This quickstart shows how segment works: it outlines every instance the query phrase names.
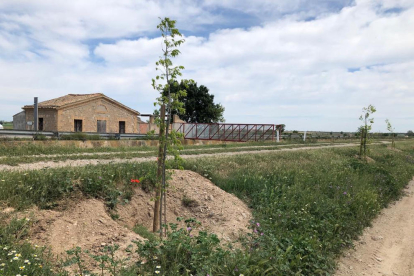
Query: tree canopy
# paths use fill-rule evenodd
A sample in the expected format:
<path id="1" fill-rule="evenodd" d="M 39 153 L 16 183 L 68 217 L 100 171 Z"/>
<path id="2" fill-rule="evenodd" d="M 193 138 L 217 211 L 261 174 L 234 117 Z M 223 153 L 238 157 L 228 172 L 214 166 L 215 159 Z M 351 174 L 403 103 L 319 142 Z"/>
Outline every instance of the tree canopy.
<path id="1" fill-rule="evenodd" d="M 171 85 L 171 93 L 176 93 L 180 91 L 185 90 L 187 95 L 183 96 L 179 96 L 178 100 L 184 104 L 185 114 L 179 114 L 180 118 L 187 122 L 192 123 L 211 123 L 224 122 L 223 113 L 225 109 L 221 104 L 214 104 L 214 95 L 210 94 L 209 90 L 206 86 L 202 85 L 198 86 L 196 82 L 189 82 L 191 83 L 181 81 L 180 83 L 175 83 Z M 173 110 L 172 114 L 177 114 L 177 110 Z"/>

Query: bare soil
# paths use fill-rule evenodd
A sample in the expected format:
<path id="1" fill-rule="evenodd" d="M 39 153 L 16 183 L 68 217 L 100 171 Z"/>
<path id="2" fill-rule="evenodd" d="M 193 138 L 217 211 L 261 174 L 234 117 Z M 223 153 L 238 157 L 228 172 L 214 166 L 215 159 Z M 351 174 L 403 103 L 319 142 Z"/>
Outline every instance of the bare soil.
<path id="1" fill-rule="evenodd" d="M 67 203 L 67 207 L 62 210 L 40 210 L 36 208 L 21 213 L 17 213 L 18 217 L 30 217 L 32 225 L 30 237 L 31 243 L 50 247 L 55 256 L 64 256 L 66 251 L 77 246 L 96 254 L 106 245 L 118 244 L 120 248 L 117 254 L 118 258 L 134 257 L 134 254 L 128 253 L 124 250 L 135 241 L 144 241 L 142 237 L 132 231 L 133 227 L 138 224 L 142 225 L 151 230 L 153 218 L 153 193 L 147 193 L 137 186 L 135 193 L 130 202 L 124 205 L 118 205 L 117 210 L 120 219 L 113 220 L 106 209 L 103 201 L 95 199 L 81 199 L 77 201 L 70 199 Z M 185 218 L 195 218 L 202 223 L 201 228 L 195 231 L 206 230 L 217 235 L 224 241 L 237 242 L 240 234 L 247 233 L 249 221 L 252 217 L 251 212 L 244 202 L 233 195 L 227 193 L 216 186 L 209 180 L 194 172 L 174 170 L 170 182 L 167 194 L 168 222 L 176 223 L 177 216 Z M 187 207 L 182 204 L 184 196 L 193 201 L 192 205 Z M 97 269 L 90 260 L 86 264 L 92 271 Z M 9 213 L 15 211 L 11 209 L 3 209 L 0 213 Z M 186 227 L 182 222 L 181 226 Z"/>
<path id="2" fill-rule="evenodd" d="M 245 203 L 232 194 L 227 193 L 216 186 L 212 182 L 195 172 L 189 171 L 174 170 L 167 191 L 167 223 L 177 223 L 176 217 L 194 218 L 201 222 L 201 228 L 198 230 L 207 230 L 218 235 L 219 238 L 225 241 L 235 241 L 240 235 L 246 233 L 249 222 L 252 218 L 251 212 Z M 130 228 L 135 225 L 139 224 L 151 229 L 153 217 L 153 201 L 151 201 L 152 194 L 147 194 L 142 189 L 137 188 L 130 204 L 120 205 L 117 209 L 119 216 L 119 221 Z M 183 201 L 184 197 L 192 202 L 187 207 Z M 181 222 L 180 226 L 186 226 Z"/>
<path id="3" fill-rule="evenodd" d="M 355 242 L 355 248 L 346 252 L 344 256 L 340 258 L 338 265 L 338 269 L 335 275 L 340 276 L 372 275 L 391 276 L 397 275 L 402 276 L 414 276 L 414 180 L 409 183 L 405 191 L 406 196 L 382 211 L 380 215 L 375 219 L 371 227 L 367 228 L 359 240 Z"/>

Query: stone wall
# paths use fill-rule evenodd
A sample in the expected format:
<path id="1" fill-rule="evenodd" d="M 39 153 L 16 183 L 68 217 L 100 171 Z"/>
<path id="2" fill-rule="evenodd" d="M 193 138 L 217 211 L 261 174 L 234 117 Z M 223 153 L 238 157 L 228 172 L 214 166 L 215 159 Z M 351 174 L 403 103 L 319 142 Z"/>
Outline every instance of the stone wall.
<path id="1" fill-rule="evenodd" d="M 106 121 L 106 133 L 119 133 L 119 121 L 125 121 L 125 133 L 138 133 L 138 122 L 137 115 L 124 108 L 104 99 L 99 99 L 59 110 L 58 121 L 58 131 L 69 132 L 74 132 L 74 120 L 82 120 L 82 132 L 97 132 L 97 121 L 102 120 Z"/>
<path id="2" fill-rule="evenodd" d="M 56 131 L 57 129 L 57 110 L 53 109 L 39 108 L 38 111 L 38 119 L 43 118 L 43 131 Z M 34 120 L 34 109 L 26 109 L 26 122 L 33 122 Z M 34 123 L 31 125 L 26 125 L 26 130 L 34 130 Z"/>
<path id="3" fill-rule="evenodd" d="M 26 130 L 26 116 L 25 111 L 21 111 L 23 112 L 17 113 L 17 114 L 13 116 L 13 129 L 16 130 Z"/>
<path id="4" fill-rule="evenodd" d="M 147 134 L 149 130 L 149 124 L 147 123 L 139 123 L 138 130 L 139 128 L 139 132 L 137 133 L 142 134 Z"/>
<path id="5" fill-rule="evenodd" d="M 67 141 L 63 140 L 47 140 L 45 141 L 0 141 L 0 144 L 12 146 L 17 146 L 26 144 L 30 144 L 46 146 L 58 146 L 67 147 L 88 148 L 92 148 L 111 147 L 115 148 L 145 146 L 158 146 L 158 140 L 108 140 L 86 141 L 75 141 L 71 140 Z M 231 142 L 217 141 L 199 140 L 183 140 L 182 143 L 184 145 L 203 145 L 220 144 L 233 143 Z"/>

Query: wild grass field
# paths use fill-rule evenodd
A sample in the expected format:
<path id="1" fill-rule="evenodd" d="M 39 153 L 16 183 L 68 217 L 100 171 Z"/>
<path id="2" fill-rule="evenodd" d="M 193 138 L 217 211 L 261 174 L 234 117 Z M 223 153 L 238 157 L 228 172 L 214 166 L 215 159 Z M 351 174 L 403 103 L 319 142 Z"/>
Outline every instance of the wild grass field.
<path id="1" fill-rule="evenodd" d="M 67 146 L 32 143 L 12 143 L 4 142 L 0 144 L 0 165 L 4 165 L 15 166 L 19 164 L 37 163 L 51 161 L 55 162 L 73 160 L 99 160 L 122 159 L 129 159 L 143 157 L 156 157 L 158 148 L 154 146 L 114 147 L 81 148 L 73 146 L 71 147 Z M 270 142 L 254 143 L 230 143 L 211 145 L 185 145 L 180 150 L 180 154 L 187 155 L 209 154 L 247 151 L 275 150 L 307 146 L 308 147 L 315 147 L 327 145 L 331 143 L 319 142 L 308 142 L 304 143 L 292 142 L 284 142 L 282 143 Z"/>
<path id="2" fill-rule="evenodd" d="M 41 143 L 31 142 L 16 142 L 4 141 L 0 143 L 0 156 L 14 156 L 47 155 L 81 154 L 108 153 L 116 153 L 158 150 L 156 146 L 135 146 L 131 147 L 127 146 L 115 147 L 102 147 L 84 148 L 73 146 L 69 146 L 59 145 L 58 140 L 54 144 L 39 142 Z M 221 144 L 203 145 L 185 145 L 184 148 L 188 150 L 193 149 L 209 149 L 234 148 L 267 147 L 285 145 L 299 145 L 304 144 L 303 141 L 289 141 L 281 143 L 273 142 L 254 142 L 240 143 L 230 142 Z M 311 144 L 314 142 L 308 142 L 307 144 Z"/>
<path id="3" fill-rule="evenodd" d="M 205 232 L 192 236 L 184 229 L 172 229 L 166 240 L 152 239 L 138 247 L 138 252 L 143 259 L 137 260 L 136 264 L 123 268 L 119 265 L 117 272 L 108 275 L 329 275 L 335 270 L 335 261 L 344 249 L 350 247 L 352 242 L 379 212 L 383 208 L 403 195 L 402 191 L 414 174 L 414 142 L 397 142 L 397 150 L 389 149 L 387 145 L 371 145 L 369 155 L 372 160 L 368 163 L 357 158 L 357 147 L 290 152 L 278 152 L 252 155 L 248 154 L 222 157 L 207 157 L 185 160 L 184 167 L 199 173 L 227 192 L 234 194 L 246 202 L 253 210 L 254 220 L 251 224 L 251 234 L 240 239 L 242 246 L 234 248 L 221 243 L 216 236 Z M 155 163 L 127 163 L 21 172 L 0 171 L 0 204 L 22 210 L 34 205 L 44 208 L 55 208 L 61 199 L 80 192 L 85 196 L 103 199 L 109 209 L 115 209 L 118 203 L 131 196 L 130 179 L 140 177 L 144 188 L 150 189 L 154 180 Z M 24 218 L 7 224 L 1 219 L 0 236 L 0 273 L 11 275 L 30 273 L 30 275 L 68 275 L 53 263 L 45 250 L 29 245 L 27 240 L 30 224 Z M 75 263 L 81 263 L 75 249 L 69 257 Z M 107 264 L 111 264 L 110 249 L 98 262 L 104 259 Z"/>

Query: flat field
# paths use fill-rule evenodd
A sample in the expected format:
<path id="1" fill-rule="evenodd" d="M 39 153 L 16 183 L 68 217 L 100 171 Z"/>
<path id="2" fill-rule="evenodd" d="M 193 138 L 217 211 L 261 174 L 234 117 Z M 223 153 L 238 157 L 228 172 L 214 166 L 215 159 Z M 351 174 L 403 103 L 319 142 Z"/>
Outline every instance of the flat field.
<path id="1" fill-rule="evenodd" d="M 340 148 L 297 149 L 288 151 L 276 150 L 267 152 L 248 151 L 230 147 L 232 155 L 219 155 L 226 147 L 207 147 L 195 152 L 202 153 L 194 158 L 185 158 L 183 165 L 185 169 L 194 171 L 209 179 L 220 188 L 239 197 L 251 208 L 254 218 L 250 225 L 251 233 L 240 238 L 238 247 L 227 246 L 224 242 L 217 244 L 217 238 L 206 233 L 191 236 L 185 230 L 175 230 L 163 241 L 155 239 L 138 247 L 138 254 L 143 258 L 140 262 L 118 270 L 114 275 L 313 275 L 330 275 L 336 269 L 336 261 L 344 250 L 351 247 L 353 242 L 379 213 L 381 209 L 403 196 L 403 189 L 414 176 L 414 141 L 397 142 L 397 149 L 390 149 L 387 144 L 371 145 L 368 162 L 357 158 L 358 147 L 351 144 Z M 142 188 L 151 190 L 154 182 L 155 159 L 148 162 L 124 162 L 116 164 L 87 165 L 82 167 L 45 168 L 41 170 L 21 171 L 0 170 L 0 205 L 22 211 L 34 205 L 44 209 L 58 208 L 62 199 L 71 197 L 75 194 L 102 199 L 111 213 L 120 204 L 128 204 L 125 195 L 131 193 L 129 187 L 131 179 L 141 179 Z M 43 254 L 42 265 L 35 268 L 32 275 L 66 275 L 64 271 L 58 269 L 44 253 L 24 241 L 30 237 L 30 224 L 21 219 L 6 223 L 2 220 L 0 244 L 8 249 L 0 252 L 0 259 L 8 260 L 9 249 L 26 254 Z M 8 275 L 19 274 L 19 266 L 10 266 L 7 262 Z M 265 145 L 273 149 L 281 146 L 275 145 Z M 174 168 L 178 164 L 171 162 L 169 167 Z M 212 152 L 216 155 L 206 155 L 204 151 Z M 69 252 L 71 256 L 76 256 L 76 252 Z M 293 148 L 301 145 L 287 145 Z"/>
<path id="2" fill-rule="evenodd" d="M 5 122 L 3 125 L 4 129 L 13 129 L 13 122 Z"/>

